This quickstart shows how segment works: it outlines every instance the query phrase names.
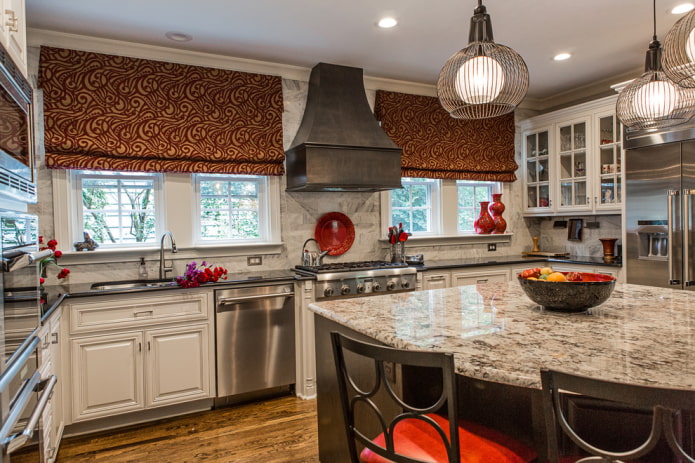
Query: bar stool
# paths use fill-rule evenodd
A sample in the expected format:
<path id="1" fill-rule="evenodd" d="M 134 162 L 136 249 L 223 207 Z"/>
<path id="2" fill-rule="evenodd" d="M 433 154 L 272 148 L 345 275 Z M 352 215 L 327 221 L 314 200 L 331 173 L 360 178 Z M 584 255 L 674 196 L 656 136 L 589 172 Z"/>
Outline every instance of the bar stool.
<path id="1" fill-rule="evenodd" d="M 682 448 L 677 434 L 681 432 L 673 421 L 680 416 L 682 411 L 695 410 L 695 390 L 680 390 L 620 383 L 601 380 L 542 368 L 541 373 L 544 415 L 548 445 L 548 458 L 551 463 L 580 462 L 613 462 L 634 461 L 648 455 L 664 439 L 678 462 L 685 461 L 695 463 L 695 459 Z M 614 451 L 600 448 L 584 439 L 570 423 L 563 405 L 563 398 L 576 398 L 581 396 L 606 401 L 614 406 L 619 405 L 644 410 L 651 410 L 651 429 L 648 437 L 642 442 L 630 449 L 622 451 Z M 592 456 L 561 456 L 559 445 L 558 427 L 577 447 Z"/>
<path id="2" fill-rule="evenodd" d="M 536 460 L 537 452 L 512 437 L 483 426 L 458 420 L 458 414 L 453 354 L 418 351 L 407 351 L 365 343 L 332 331 L 331 335 L 341 401 L 351 461 L 355 463 L 383 463 L 387 462 L 408 463 L 442 462 L 457 463 L 479 462 L 502 463 L 529 463 Z M 423 407 L 406 403 L 396 390 L 390 377 L 398 364 L 419 367 L 427 367 L 440 371 L 442 380 L 441 394 L 431 405 Z M 346 361 L 346 354 L 354 359 L 355 354 L 371 363 L 374 369 L 373 383 L 364 388 L 365 378 L 359 378 Z M 356 419 L 358 413 L 371 415 L 381 431 L 376 437 L 368 436 Z M 358 454 L 357 443 L 365 448 Z M 388 408 L 395 409 L 393 413 L 386 412 Z M 446 417 L 437 413 L 446 411 Z"/>

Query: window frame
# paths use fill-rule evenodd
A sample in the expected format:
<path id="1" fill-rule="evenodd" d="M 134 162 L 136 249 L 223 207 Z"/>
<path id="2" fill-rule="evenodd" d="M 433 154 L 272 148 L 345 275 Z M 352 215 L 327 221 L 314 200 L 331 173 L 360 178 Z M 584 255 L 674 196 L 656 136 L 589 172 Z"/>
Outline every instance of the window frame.
<path id="1" fill-rule="evenodd" d="M 456 180 L 455 182 L 457 193 L 456 211 L 457 219 L 456 228 L 458 233 L 463 234 L 474 234 L 474 231 L 466 230 L 462 230 L 460 227 L 460 210 L 458 202 L 458 189 L 462 186 L 469 185 L 476 189 L 479 188 L 489 188 L 489 196 L 488 200 L 492 202 L 492 194 L 498 193 L 502 189 L 500 182 L 473 181 L 463 180 Z M 478 215 L 480 211 L 480 207 L 479 204 L 474 204 L 473 209 L 474 217 Z"/>
<path id="2" fill-rule="evenodd" d="M 70 243 L 84 241 L 84 209 L 82 201 L 82 183 L 85 178 L 120 179 L 136 179 L 151 178 L 153 182 L 153 191 L 155 203 L 155 211 L 154 215 L 155 223 L 154 240 L 145 242 L 115 243 L 99 243 L 100 249 L 148 248 L 157 245 L 159 238 L 164 231 L 165 218 L 164 181 L 162 173 L 120 172 L 99 171 L 91 170 L 69 170 L 68 179 L 70 186 L 70 192 L 69 205 L 73 212 L 68 217 L 72 218 L 68 222 L 68 235 L 70 239 Z"/>
<path id="3" fill-rule="evenodd" d="M 458 230 L 458 191 L 457 180 L 451 179 L 438 180 L 439 184 L 438 192 L 433 196 L 433 231 L 429 233 L 416 232 L 410 236 L 409 241 L 415 241 L 422 245 L 436 244 L 441 245 L 454 245 L 469 242 L 509 242 L 513 234 L 510 230 L 502 234 L 477 234 L 473 232 L 463 232 Z M 392 226 L 391 221 L 391 209 L 392 199 L 391 190 L 381 192 L 381 232 L 379 238 L 382 242 L 387 242 L 388 227 Z M 483 182 L 497 185 L 497 188 L 493 188 L 491 193 L 503 192 L 506 184 L 499 182 Z"/>
<path id="4" fill-rule="evenodd" d="M 441 188 L 442 180 L 417 178 L 409 178 L 403 177 L 400 182 L 404 185 L 426 185 L 430 197 L 429 212 L 430 231 L 415 232 L 411 230 L 406 230 L 414 236 L 436 236 L 440 234 L 441 227 L 440 208 Z M 393 201 L 391 191 L 389 191 L 389 211 L 387 223 L 391 222 L 393 213 L 392 208 Z M 412 205 L 410 208 L 412 218 Z M 390 226 L 397 225 L 392 223 Z"/>
<path id="5" fill-rule="evenodd" d="M 192 181 L 195 193 L 194 208 L 194 232 L 193 241 L 195 245 L 204 246 L 226 244 L 246 244 L 271 242 L 273 237 L 271 221 L 272 211 L 271 189 L 271 178 L 267 176 L 253 175 L 217 174 L 192 174 Z M 201 198 L 200 183 L 204 180 L 213 180 L 218 179 L 226 181 L 237 179 L 240 181 L 254 181 L 258 186 L 258 205 L 259 237 L 251 239 L 207 239 L 202 237 L 201 208 Z"/>

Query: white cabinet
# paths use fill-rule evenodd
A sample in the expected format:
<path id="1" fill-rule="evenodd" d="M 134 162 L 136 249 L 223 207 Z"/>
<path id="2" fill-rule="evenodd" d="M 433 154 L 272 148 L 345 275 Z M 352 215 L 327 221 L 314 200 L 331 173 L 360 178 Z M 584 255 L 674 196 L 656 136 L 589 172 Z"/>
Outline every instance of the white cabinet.
<path id="1" fill-rule="evenodd" d="M 524 185 L 524 215 L 530 216 L 547 215 L 605 214 L 620 214 L 622 204 L 622 165 L 623 153 L 621 136 L 622 128 L 615 115 L 615 102 L 617 95 L 530 118 L 521 123 L 523 133 L 522 154 L 522 177 Z"/>
<path id="2" fill-rule="evenodd" d="M 7 51 L 14 62 L 25 77 L 27 76 L 27 57 L 26 34 L 25 0 L 0 0 L 0 42 Z"/>
<path id="3" fill-rule="evenodd" d="M 44 381 L 53 375 L 58 375 L 58 380 L 48 402 L 42 414 L 43 448 L 43 462 L 51 463 L 56 460 L 64 425 L 62 406 L 62 379 L 60 375 L 61 365 L 60 342 L 60 330 L 61 312 L 59 307 L 42 326 L 39 331 L 41 342 L 39 353 L 39 370 Z"/>
<path id="4" fill-rule="evenodd" d="M 66 369 L 70 382 L 69 393 L 63 394 L 70 404 L 69 423 L 77 422 L 207 398 L 214 397 L 214 341 L 212 335 L 212 295 L 204 290 L 177 291 L 164 295 L 122 295 L 118 298 L 103 296 L 70 302 L 64 312 L 69 319 L 69 364 Z"/>
<path id="5" fill-rule="evenodd" d="M 458 286 L 484 284 L 498 282 L 508 282 L 510 278 L 510 273 L 508 268 L 504 267 L 483 267 L 464 271 L 460 270 L 452 271 L 451 276 L 451 286 Z"/>
<path id="6" fill-rule="evenodd" d="M 436 289 L 468 285 L 484 284 L 496 282 L 509 282 L 510 274 L 509 268 L 504 266 L 486 266 L 484 267 L 476 267 L 464 269 L 463 268 L 451 270 L 435 270 L 424 272 L 422 279 L 422 289 Z"/>
<path id="7" fill-rule="evenodd" d="M 436 289 L 447 288 L 451 286 L 451 275 L 449 271 L 429 271 L 424 273 L 422 279 L 422 289 L 426 290 L 431 289 Z"/>

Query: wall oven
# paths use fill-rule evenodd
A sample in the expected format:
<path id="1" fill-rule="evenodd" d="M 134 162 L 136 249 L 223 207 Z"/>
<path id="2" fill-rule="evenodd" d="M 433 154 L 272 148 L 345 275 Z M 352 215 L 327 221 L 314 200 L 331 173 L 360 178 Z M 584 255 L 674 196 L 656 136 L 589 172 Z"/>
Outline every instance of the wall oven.
<path id="1" fill-rule="evenodd" d="M 6 50 L 0 44 L 0 195 L 19 201 L 33 203 L 37 202 L 36 175 L 33 152 L 34 148 L 32 106 L 32 87 L 11 60 Z"/>
<path id="2" fill-rule="evenodd" d="M 3 294 L 1 310 L 0 351 L 0 457 L 0 463 L 9 463 L 15 452 L 22 454 L 21 461 L 41 461 L 41 416 L 56 382 L 56 377 L 42 378 L 38 369 L 38 347 L 41 341 L 37 334 L 40 322 L 42 293 L 39 281 L 38 261 L 51 255 L 51 250 L 38 251 L 38 220 L 36 216 L 12 211 L 0 210 L 0 248 L 2 252 L 2 271 L 0 275 L 0 288 Z"/>

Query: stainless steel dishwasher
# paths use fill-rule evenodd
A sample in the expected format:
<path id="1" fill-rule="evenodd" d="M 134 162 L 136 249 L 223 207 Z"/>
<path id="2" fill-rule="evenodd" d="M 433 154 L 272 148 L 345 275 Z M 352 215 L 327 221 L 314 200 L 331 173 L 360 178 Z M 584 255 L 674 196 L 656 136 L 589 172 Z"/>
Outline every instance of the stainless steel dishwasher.
<path id="1" fill-rule="evenodd" d="M 217 394 L 218 398 L 266 390 L 271 388 L 292 387 L 296 382 L 294 284 L 276 284 L 260 284 L 237 286 L 229 289 L 215 290 L 216 302 Z"/>

